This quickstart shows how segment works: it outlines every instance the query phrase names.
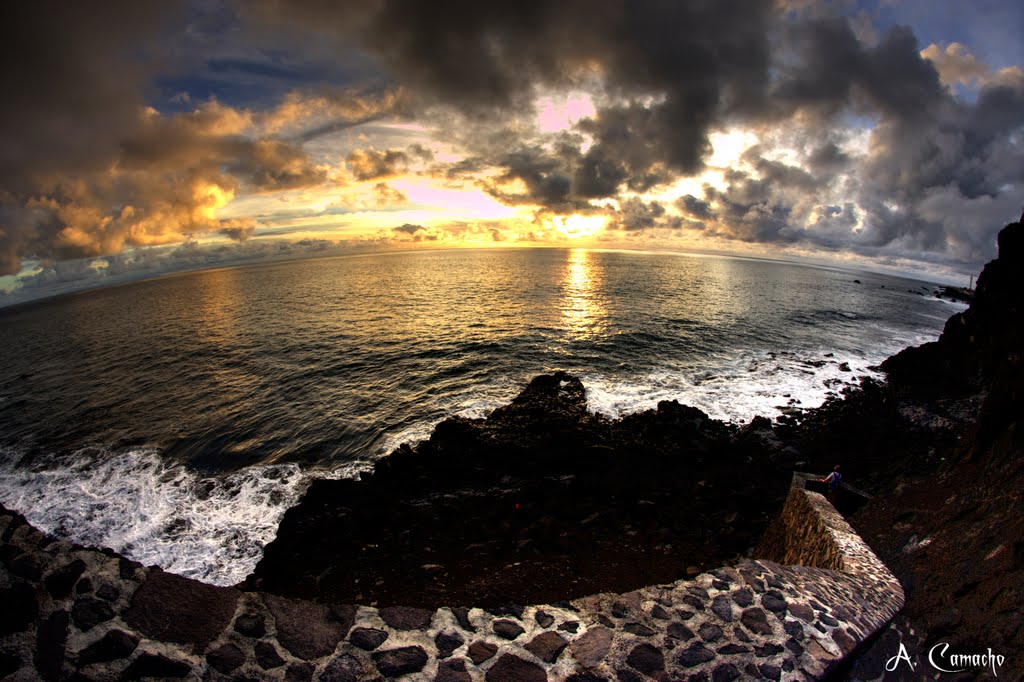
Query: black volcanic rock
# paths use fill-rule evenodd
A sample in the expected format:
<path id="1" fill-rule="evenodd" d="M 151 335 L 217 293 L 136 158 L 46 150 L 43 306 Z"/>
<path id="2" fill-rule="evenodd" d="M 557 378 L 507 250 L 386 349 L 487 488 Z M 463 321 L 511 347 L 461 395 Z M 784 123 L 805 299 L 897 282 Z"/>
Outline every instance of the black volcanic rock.
<path id="1" fill-rule="evenodd" d="M 892 382 L 907 385 L 917 385 L 933 388 L 977 389 L 986 385 L 1007 369 L 1019 374 L 1024 353 L 1024 225 L 1012 222 L 999 233 L 999 257 L 987 264 L 978 278 L 971 307 L 948 320 L 938 341 L 902 351 L 881 364 Z"/>
<path id="2" fill-rule="evenodd" d="M 927 468 L 921 466 L 920 444 L 906 443 L 893 433 L 896 446 L 887 449 L 890 459 L 884 473 L 889 485 L 879 480 L 877 497 L 852 520 L 855 527 L 906 587 L 907 604 L 899 618 L 904 632 L 912 630 L 924 650 L 942 641 L 955 650 L 1020 651 L 1024 643 L 1018 604 L 1024 597 L 1024 564 L 1020 538 L 1024 536 L 1024 522 L 1019 491 L 1024 485 L 1024 287 L 1024 224 L 1012 223 L 999 234 L 999 258 L 985 265 L 969 309 L 950 318 L 939 341 L 903 351 L 882 364 L 889 375 L 889 386 L 877 396 L 906 414 L 938 416 L 931 428 L 916 428 L 916 439 L 933 452 Z M 852 663 L 852 674 L 865 678 L 879 674 L 881 662 L 891 656 L 891 642 L 884 639 Z M 1018 680 L 1024 673 L 1020 659 L 1008 657 L 998 676 Z M 951 430 L 952 439 L 935 436 L 944 429 L 934 426 L 958 417 L 969 425 Z M 877 408 L 881 401 L 866 401 L 863 406 L 845 405 L 849 417 Z"/>
<path id="3" fill-rule="evenodd" d="M 230 623 L 239 595 L 238 590 L 207 585 L 153 568 L 146 580 L 133 595 L 131 604 L 124 614 L 124 621 L 144 634 L 155 639 L 191 644 L 198 649 L 204 648 Z M 160 667 L 155 661 L 151 664 Z M 89 625 L 88 619 L 83 625 Z"/>
<path id="4" fill-rule="evenodd" d="M 27 583 L 17 583 L 8 588 L 0 588 L 0 603 L 4 604 L 4 608 L 0 610 L 0 637 L 13 633 L 25 631 L 38 617 L 38 602 L 33 590 Z"/>
<path id="5" fill-rule="evenodd" d="M 115 629 L 108 632 L 99 640 L 85 648 L 78 656 L 77 662 L 80 667 L 94 663 L 105 662 L 126 658 L 131 655 L 139 644 L 139 638 L 120 630 Z"/>
<path id="6" fill-rule="evenodd" d="M 587 411 L 584 385 L 569 374 L 558 372 L 533 378 L 519 396 L 484 419 L 451 418 L 438 425 L 428 441 L 399 448 L 360 480 L 314 481 L 300 504 L 286 512 L 276 537 L 243 587 L 332 602 L 375 602 L 429 607 L 470 604 L 492 608 L 503 604 L 553 601 L 604 591 L 621 591 L 681 577 L 688 566 L 717 564 L 747 550 L 787 491 L 789 474 L 779 463 L 777 438 L 737 439 L 739 428 L 712 420 L 702 411 L 673 402 L 661 402 L 656 409 L 614 421 Z M 444 566 L 443 570 L 422 570 L 422 566 Z"/>

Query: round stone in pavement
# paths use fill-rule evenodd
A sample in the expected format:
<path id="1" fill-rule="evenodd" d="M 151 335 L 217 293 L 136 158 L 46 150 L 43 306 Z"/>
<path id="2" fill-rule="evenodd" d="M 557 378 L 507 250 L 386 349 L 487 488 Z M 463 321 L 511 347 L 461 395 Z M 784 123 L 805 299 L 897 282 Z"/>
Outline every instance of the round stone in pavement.
<path id="1" fill-rule="evenodd" d="M 661 651 L 650 644 L 644 643 L 634 647 L 627 657 L 626 661 L 628 665 L 646 675 L 653 676 L 657 673 L 663 671 L 665 667 L 664 657 Z"/>
<path id="2" fill-rule="evenodd" d="M 82 632 L 86 632 L 101 623 L 112 619 L 115 614 L 110 604 L 102 600 L 90 597 L 86 597 L 76 600 L 71 610 L 71 619 Z"/>
<path id="3" fill-rule="evenodd" d="M 541 610 L 540 610 L 535 613 L 535 620 L 540 627 L 544 628 L 548 628 L 555 622 L 555 618 L 551 615 Z"/>
<path id="4" fill-rule="evenodd" d="M 373 653 L 372 657 L 379 671 L 386 677 L 395 677 L 421 671 L 426 664 L 428 659 L 426 652 L 420 646 L 410 646 Z"/>
<path id="5" fill-rule="evenodd" d="M 524 648 L 531 653 L 548 663 L 553 663 L 558 657 L 568 644 L 568 641 L 560 635 L 553 631 L 549 631 L 540 634 L 532 639 Z"/>
<path id="6" fill-rule="evenodd" d="M 263 637 L 266 633 L 264 618 L 260 615 L 248 613 L 244 613 L 236 618 L 234 625 L 234 630 L 245 636 L 257 639 Z"/>
<path id="7" fill-rule="evenodd" d="M 447 633 L 441 632 L 436 635 L 434 639 L 435 645 L 437 649 L 439 658 L 443 659 L 448 657 L 464 643 L 464 639 L 456 633 Z"/>
<path id="8" fill-rule="evenodd" d="M 439 664 L 436 676 L 434 682 L 472 682 L 472 677 L 466 669 L 465 662 L 463 659 L 453 659 L 455 660 L 446 661 Z"/>
<path id="9" fill-rule="evenodd" d="M 745 653 L 749 653 L 750 649 L 746 647 L 733 643 L 729 643 L 719 648 L 717 653 L 722 654 L 729 655 Z"/>
<path id="10" fill-rule="evenodd" d="M 603 627 L 592 627 L 585 634 L 573 641 L 570 648 L 573 656 L 579 664 L 586 668 L 595 668 L 603 662 L 609 651 L 614 637 L 612 631 Z"/>
<path id="11" fill-rule="evenodd" d="M 469 619 L 469 613 L 470 609 L 462 607 L 451 608 L 451 610 L 461 628 L 468 632 L 475 632 L 476 628 L 471 623 Z"/>
<path id="12" fill-rule="evenodd" d="M 667 632 L 668 636 L 674 639 L 686 641 L 694 638 L 694 633 L 686 626 L 680 623 L 673 622 L 668 625 Z"/>
<path id="13" fill-rule="evenodd" d="M 715 668 L 712 672 L 712 682 L 731 682 L 737 679 L 741 676 L 741 672 L 732 664 L 723 664 Z"/>
<path id="14" fill-rule="evenodd" d="M 44 581 L 45 586 L 50 595 L 56 598 L 63 598 L 68 596 L 80 576 L 85 572 L 86 566 L 84 562 L 80 559 L 75 560 L 49 574 Z"/>
<path id="15" fill-rule="evenodd" d="M 722 628 L 711 623 L 703 623 L 698 630 L 699 637 L 707 642 L 715 642 L 722 638 L 724 633 Z"/>
<path id="16" fill-rule="evenodd" d="M 167 678 L 183 678 L 191 672 L 191 668 L 188 663 L 156 654 L 142 653 L 121 673 L 121 679 L 135 680 L 146 677 Z"/>
<path id="17" fill-rule="evenodd" d="M 700 664 L 715 659 L 715 653 L 700 643 L 695 643 L 681 653 L 678 657 L 679 664 L 685 667 L 694 667 Z"/>
<path id="18" fill-rule="evenodd" d="M 788 605 L 789 612 L 793 614 L 796 617 L 805 622 L 810 622 L 814 620 L 814 612 L 809 606 L 799 603 L 792 603 Z"/>
<path id="19" fill-rule="evenodd" d="M 734 602 L 739 606 L 744 608 L 750 606 L 753 602 L 753 594 L 748 588 L 741 588 L 731 595 Z"/>
<path id="20" fill-rule="evenodd" d="M 772 642 L 768 642 L 763 645 L 755 647 L 755 655 L 760 658 L 772 656 L 783 652 L 784 648 L 781 646 Z"/>
<path id="21" fill-rule="evenodd" d="M 644 637 L 648 637 L 654 634 L 654 630 L 638 622 L 629 622 L 624 627 L 625 631 L 638 636 Z"/>
<path id="22" fill-rule="evenodd" d="M 144 636 L 153 640 L 189 644 L 199 650 L 205 649 L 231 622 L 240 593 L 233 588 L 217 587 L 155 569 L 151 569 L 142 585 L 133 594 L 129 608 L 120 614 L 124 622 Z"/>
<path id="23" fill-rule="evenodd" d="M 493 632 L 504 639 L 513 640 L 522 634 L 524 630 L 519 624 L 513 621 L 504 619 L 495 621 L 492 626 Z"/>
<path id="24" fill-rule="evenodd" d="M 547 682 L 547 675 L 543 668 L 535 664 L 510 654 L 504 654 L 488 671 L 485 678 L 488 682 Z"/>
<path id="25" fill-rule="evenodd" d="M 280 655 L 276 648 L 271 642 L 261 641 L 256 643 L 254 650 L 256 660 L 261 669 L 268 670 L 282 666 L 285 662 Z"/>
<path id="26" fill-rule="evenodd" d="M 294 663 L 289 665 L 286 670 L 284 678 L 285 682 L 309 682 L 312 678 L 313 673 L 315 669 L 314 665 L 310 663 Z"/>
<path id="27" fill-rule="evenodd" d="M 364 673 L 363 666 L 354 656 L 347 654 L 343 654 L 330 662 L 319 675 L 318 679 L 322 682 L 357 682 Z"/>
<path id="28" fill-rule="evenodd" d="M 341 606 L 333 607 L 304 600 L 292 599 L 264 593 L 262 597 L 273 617 L 277 631 L 277 641 L 285 649 L 298 658 L 308 660 L 325 657 L 333 653 L 339 640 L 343 639 L 353 624 L 356 608 Z"/>
<path id="29" fill-rule="evenodd" d="M 209 652 L 206 656 L 208 663 L 219 672 L 227 675 L 245 663 L 246 657 L 245 653 L 237 646 L 231 643 L 227 643 Z"/>
<path id="30" fill-rule="evenodd" d="M 488 642 L 480 641 L 476 641 L 471 644 L 468 649 L 468 654 L 473 663 L 478 665 L 494 656 L 498 649 L 497 645 Z"/>
<path id="31" fill-rule="evenodd" d="M 743 611 L 740 620 L 746 628 L 755 634 L 768 635 L 772 634 L 772 628 L 763 609 L 755 607 Z"/>
<path id="32" fill-rule="evenodd" d="M 372 651 L 381 645 L 389 636 L 387 632 L 376 628 L 370 628 L 358 627 L 353 629 L 349 635 L 349 641 L 354 645 L 366 651 Z"/>
<path id="33" fill-rule="evenodd" d="M 723 594 L 715 597 L 712 602 L 711 609 L 716 615 L 724 621 L 729 622 L 733 621 L 732 602 L 728 596 Z"/>
<path id="34" fill-rule="evenodd" d="M 766 609 L 777 614 L 785 614 L 787 607 L 784 598 L 769 593 L 762 596 L 761 605 Z"/>
<path id="35" fill-rule="evenodd" d="M 78 656 L 77 663 L 80 667 L 94 663 L 106 662 L 126 658 L 133 653 L 139 642 L 139 638 L 117 629 L 108 632 L 99 640 L 85 648 Z"/>

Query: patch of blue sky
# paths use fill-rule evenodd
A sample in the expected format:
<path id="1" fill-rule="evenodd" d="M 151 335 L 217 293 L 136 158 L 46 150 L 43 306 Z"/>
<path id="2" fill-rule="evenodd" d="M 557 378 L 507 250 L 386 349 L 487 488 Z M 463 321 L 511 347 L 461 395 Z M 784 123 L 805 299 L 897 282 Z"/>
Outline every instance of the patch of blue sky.
<path id="1" fill-rule="evenodd" d="M 995 69 L 1024 64 L 1024 3 L 1013 0 L 862 0 L 857 3 L 859 9 L 867 10 L 874 18 L 879 29 L 883 31 L 894 25 L 911 25 L 923 49 L 932 42 L 943 46 L 956 42 L 966 45 L 972 53 Z"/>

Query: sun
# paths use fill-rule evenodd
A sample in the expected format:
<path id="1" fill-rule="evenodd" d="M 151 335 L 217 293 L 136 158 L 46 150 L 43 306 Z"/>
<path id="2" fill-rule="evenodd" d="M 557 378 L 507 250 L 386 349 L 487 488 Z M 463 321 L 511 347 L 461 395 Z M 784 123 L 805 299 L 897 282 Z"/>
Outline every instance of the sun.
<path id="1" fill-rule="evenodd" d="M 594 236 L 604 228 L 607 221 L 606 216 L 596 215 L 589 215 L 574 214 L 567 216 L 555 216 L 552 220 L 554 227 L 568 239 L 580 239 Z"/>

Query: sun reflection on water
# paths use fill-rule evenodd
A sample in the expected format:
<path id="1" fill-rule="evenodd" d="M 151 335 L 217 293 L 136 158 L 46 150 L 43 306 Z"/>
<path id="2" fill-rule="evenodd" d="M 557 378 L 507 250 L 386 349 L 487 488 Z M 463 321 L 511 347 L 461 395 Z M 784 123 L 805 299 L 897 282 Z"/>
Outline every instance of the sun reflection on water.
<path id="1" fill-rule="evenodd" d="M 595 263 L 594 255 L 589 251 L 582 249 L 572 249 L 568 254 L 563 281 L 562 323 L 570 340 L 576 341 L 592 339 L 604 333 L 608 313 L 603 303 L 601 289 L 603 275 Z"/>

